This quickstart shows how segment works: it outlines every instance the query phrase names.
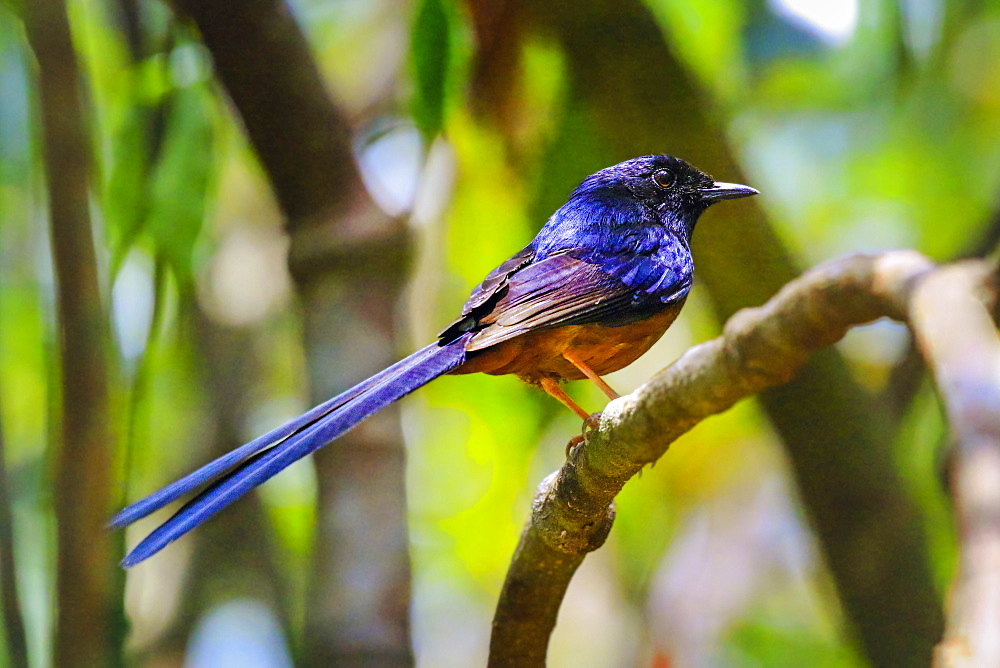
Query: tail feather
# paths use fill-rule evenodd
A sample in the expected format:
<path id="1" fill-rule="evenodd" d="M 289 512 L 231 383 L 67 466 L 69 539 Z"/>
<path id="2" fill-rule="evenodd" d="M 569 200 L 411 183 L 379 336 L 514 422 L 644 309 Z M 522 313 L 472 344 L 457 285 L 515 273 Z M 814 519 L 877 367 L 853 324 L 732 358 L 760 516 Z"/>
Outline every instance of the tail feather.
<path id="1" fill-rule="evenodd" d="M 124 526 L 164 506 L 195 488 L 214 479 L 212 483 L 140 543 L 122 562 L 125 567 L 134 565 L 153 555 L 171 542 L 194 528 L 250 490 L 266 481 L 291 464 L 342 435 L 368 417 L 425 384 L 462 364 L 465 359 L 464 337 L 444 346 L 434 344 L 425 348 L 283 426 L 225 455 L 149 497 L 121 511 L 110 523 L 116 527 Z"/>
<path id="2" fill-rule="evenodd" d="M 403 366 L 419 363 L 439 349 L 436 344 L 422 349 L 337 396 L 326 401 L 287 423 L 235 449 L 147 497 L 127 507 L 114 516 L 109 523 L 110 528 L 122 528 L 160 509 L 198 487 L 220 476 L 243 463 L 251 457 L 302 431 L 331 413 L 387 377 L 399 371 Z"/>

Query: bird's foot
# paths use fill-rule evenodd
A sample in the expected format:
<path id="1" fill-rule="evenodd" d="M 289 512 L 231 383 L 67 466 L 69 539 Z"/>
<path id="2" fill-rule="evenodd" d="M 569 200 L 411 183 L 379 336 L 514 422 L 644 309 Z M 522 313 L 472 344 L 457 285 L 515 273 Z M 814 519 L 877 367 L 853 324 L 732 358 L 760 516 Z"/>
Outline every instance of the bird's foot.
<path id="1" fill-rule="evenodd" d="M 584 443 L 586 439 L 585 435 L 581 434 L 573 437 L 569 440 L 566 446 L 565 454 L 568 459 L 575 448 Z"/>
<path id="2" fill-rule="evenodd" d="M 584 436 L 597 429 L 602 417 L 602 412 L 595 412 L 583 420 L 583 432 Z"/>
<path id="3" fill-rule="evenodd" d="M 566 447 L 566 456 L 569 457 L 573 449 L 584 443 L 587 439 L 590 433 L 594 431 L 598 428 L 602 414 L 601 412 L 596 412 L 586 417 L 583 421 L 582 433 L 570 439 Z"/>

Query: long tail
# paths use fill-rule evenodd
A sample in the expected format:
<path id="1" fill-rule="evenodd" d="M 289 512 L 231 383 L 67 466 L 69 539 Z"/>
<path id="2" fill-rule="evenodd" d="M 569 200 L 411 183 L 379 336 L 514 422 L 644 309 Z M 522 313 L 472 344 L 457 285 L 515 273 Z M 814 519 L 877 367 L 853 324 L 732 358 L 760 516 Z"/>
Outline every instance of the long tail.
<path id="1" fill-rule="evenodd" d="M 461 365 L 465 360 L 466 335 L 445 345 L 432 344 L 282 426 L 230 452 L 144 499 L 125 508 L 111 520 L 110 527 L 121 528 L 161 508 L 206 483 L 211 483 L 145 539 L 122 560 L 123 567 L 130 567 L 152 556 L 171 542 L 195 528 L 238 498 L 298 460 L 342 435 L 365 419 L 418 388 Z"/>

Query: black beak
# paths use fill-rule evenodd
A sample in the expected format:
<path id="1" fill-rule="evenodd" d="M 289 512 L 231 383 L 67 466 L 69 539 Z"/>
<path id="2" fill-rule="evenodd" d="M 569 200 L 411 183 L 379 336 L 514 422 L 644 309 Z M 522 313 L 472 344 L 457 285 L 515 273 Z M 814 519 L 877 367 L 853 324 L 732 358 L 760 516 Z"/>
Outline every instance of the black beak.
<path id="1" fill-rule="evenodd" d="M 700 191 L 703 201 L 710 203 L 725 199 L 735 199 L 760 194 L 757 190 L 748 186 L 737 184 L 721 182 L 715 182 L 711 187 L 702 189 Z"/>

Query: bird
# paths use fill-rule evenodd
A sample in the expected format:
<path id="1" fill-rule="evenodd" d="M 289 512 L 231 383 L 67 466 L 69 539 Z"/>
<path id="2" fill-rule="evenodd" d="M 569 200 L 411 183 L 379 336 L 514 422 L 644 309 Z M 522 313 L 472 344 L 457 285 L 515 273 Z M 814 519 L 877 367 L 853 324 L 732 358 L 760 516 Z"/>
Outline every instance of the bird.
<path id="1" fill-rule="evenodd" d="M 370 416 L 443 374 L 512 374 L 550 394 L 585 421 L 593 417 L 562 390 L 562 381 L 591 379 L 611 400 L 619 396 L 601 377 L 631 364 L 657 341 L 678 316 L 692 285 L 695 270 L 689 243 L 700 215 L 715 202 L 759 194 L 753 187 L 718 181 L 679 158 L 661 154 L 637 157 L 603 169 L 585 178 L 528 245 L 493 270 L 471 294 L 457 318 L 441 331 L 436 341 L 278 428 L 235 449 L 119 512 L 109 525 L 120 529 L 201 488 L 191 499 L 129 552 L 121 563 L 127 568 L 144 561 L 289 465 L 334 440 Z"/>

